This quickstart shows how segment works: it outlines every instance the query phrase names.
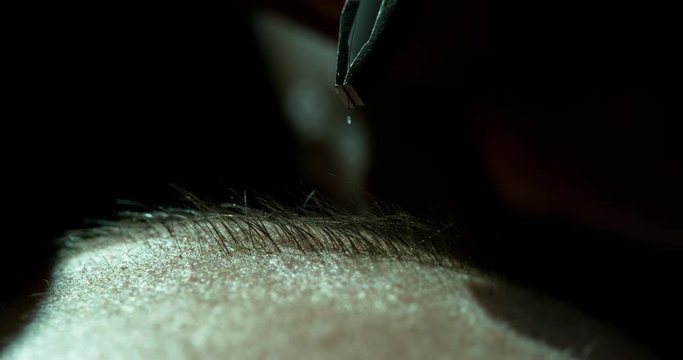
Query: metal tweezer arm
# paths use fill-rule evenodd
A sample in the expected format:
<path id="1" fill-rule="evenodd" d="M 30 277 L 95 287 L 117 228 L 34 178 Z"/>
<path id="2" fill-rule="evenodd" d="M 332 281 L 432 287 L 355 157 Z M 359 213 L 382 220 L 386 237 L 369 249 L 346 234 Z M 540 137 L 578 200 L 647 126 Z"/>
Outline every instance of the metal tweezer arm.
<path id="1" fill-rule="evenodd" d="M 416 12 L 414 8 L 420 0 L 382 0 L 377 10 L 373 9 L 372 5 L 363 7 L 362 1 L 381 1 L 379 0 L 346 0 L 341 14 L 337 55 L 337 64 L 335 86 L 338 94 L 346 106 L 351 109 L 357 106 L 365 106 L 360 95 L 365 95 L 370 85 L 387 71 L 393 59 L 399 52 L 402 44 L 411 28 L 410 24 Z M 362 45 L 356 54 L 349 54 L 352 50 L 350 44 L 354 39 L 354 33 L 359 21 L 372 21 L 372 29 L 367 39 L 361 39 Z M 362 13 L 368 10 L 372 13 Z"/>

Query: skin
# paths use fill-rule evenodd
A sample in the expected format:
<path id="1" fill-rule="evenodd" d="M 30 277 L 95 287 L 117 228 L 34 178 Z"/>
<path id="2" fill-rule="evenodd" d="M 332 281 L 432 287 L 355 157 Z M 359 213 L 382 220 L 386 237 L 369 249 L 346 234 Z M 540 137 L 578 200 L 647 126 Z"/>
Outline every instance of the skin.
<path id="1" fill-rule="evenodd" d="M 612 329 L 559 302 L 456 266 L 435 265 L 427 261 L 339 254 L 332 251 L 302 252 L 276 235 L 271 224 L 265 223 L 273 240 L 280 245 L 280 253 L 246 248 L 233 248 L 228 256 L 202 230 L 190 229 L 179 224 L 143 228 L 124 225 L 119 234 L 81 241 L 75 250 L 66 251 L 56 267 L 50 287 L 34 319 L 3 355 L 6 359 L 73 358 L 130 359 L 245 358 L 362 358 L 561 359 L 584 358 L 649 358 L 649 354 Z M 238 242 L 250 244 L 246 231 L 231 230 Z M 330 240 L 311 227 L 321 244 Z M 169 226 L 173 227 L 175 236 L 162 235 Z M 202 219 L 199 227 L 211 225 Z"/>

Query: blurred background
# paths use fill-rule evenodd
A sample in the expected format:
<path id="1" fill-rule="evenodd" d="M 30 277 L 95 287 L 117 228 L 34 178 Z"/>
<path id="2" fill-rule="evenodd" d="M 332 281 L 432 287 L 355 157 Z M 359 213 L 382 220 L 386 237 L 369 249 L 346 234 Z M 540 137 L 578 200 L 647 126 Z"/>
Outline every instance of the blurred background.
<path id="1" fill-rule="evenodd" d="M 328 200 L 340 208 L 355 213 L 376 212 L 379 203 L 417 215 L 457 223 L 465 259 L 482 268 L 563 299 L 619 327 L 665 354 L 675 351 L 675 333 L 663 330 L 681 321 L 679 287 L 683 246 L 683 206 L 681 144 L 679 25 L 672 8 L 662 2 L 634 5 L 605 1 L 544 2 L 531 0 L 511 3 L 496 1 L 422 2 L 399 53 L 365 96 L 367 107 L 351 112 L 352 124 L 346 123 L 347 111 L 334 92 L 337 28 L 343 1 L 294 0 L 276 1 L 259 0 L 222 3 L 208 7 L 171 2 L 62 3 L 33 5 L 6 12 L 13 16 L 6 43 L 5 92 L 3 177 L 6 233 L 1 257 L 3 334 L 12 334 L 37 294 L 45 289 L 56 239 L 69 229 L 94 226 L 122 211 L 184 205 L 175 185 L 214 202 L 239 202 L 263 193 L 288 206 L 301 206 L 310 195 Z"/>

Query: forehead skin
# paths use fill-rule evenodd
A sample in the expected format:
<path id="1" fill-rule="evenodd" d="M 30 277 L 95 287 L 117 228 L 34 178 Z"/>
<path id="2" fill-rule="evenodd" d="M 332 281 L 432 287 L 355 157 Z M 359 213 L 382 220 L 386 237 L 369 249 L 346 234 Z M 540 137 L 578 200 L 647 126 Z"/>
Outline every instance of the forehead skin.
<path id="1" fill-rule="evenodd" d="M 192 232 L 164 235 L 141 234 L 130 239 L 101 238 L 63 258 L 57 267 L 50 290 L 35 319 L 4 355 L 9 359 L 128 359 L 135 358 L 158 359 L 217 358 L 253 359 L 276 358 L 345 359 L 428 358 L 493 359 L 647 358 L 646 354 L 630 344 L 607 327 L 588 319 L 563 305 L 461 270 L 406 260 L 325 253 L 303 253 L 297 249 L 282 246 L 280 254 L 238 249 L 227 256 L 210 243 L 198 241 Z M 526 319 L 523 327 L 510 318 Z M 236 235 L 246 239 L 244 232 L 236 231 Z"/>

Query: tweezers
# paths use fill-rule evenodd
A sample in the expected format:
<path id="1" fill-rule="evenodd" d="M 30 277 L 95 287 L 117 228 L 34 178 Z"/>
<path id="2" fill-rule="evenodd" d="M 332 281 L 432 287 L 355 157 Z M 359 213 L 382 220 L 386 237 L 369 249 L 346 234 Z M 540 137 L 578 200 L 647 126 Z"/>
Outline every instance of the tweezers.
<path id="1" fill-rule="evenodd" d="M 372 84 L 387 72 L 393 59 L 398 53 L 412 26 L 410 26 L 416 12 L 414 7 L 422 1 L 416 0 L 346 0 L 341 13 L 337 54 L 335 89 L 348 110 L 365 104 L 361 96 L 366 96 Z"/>

